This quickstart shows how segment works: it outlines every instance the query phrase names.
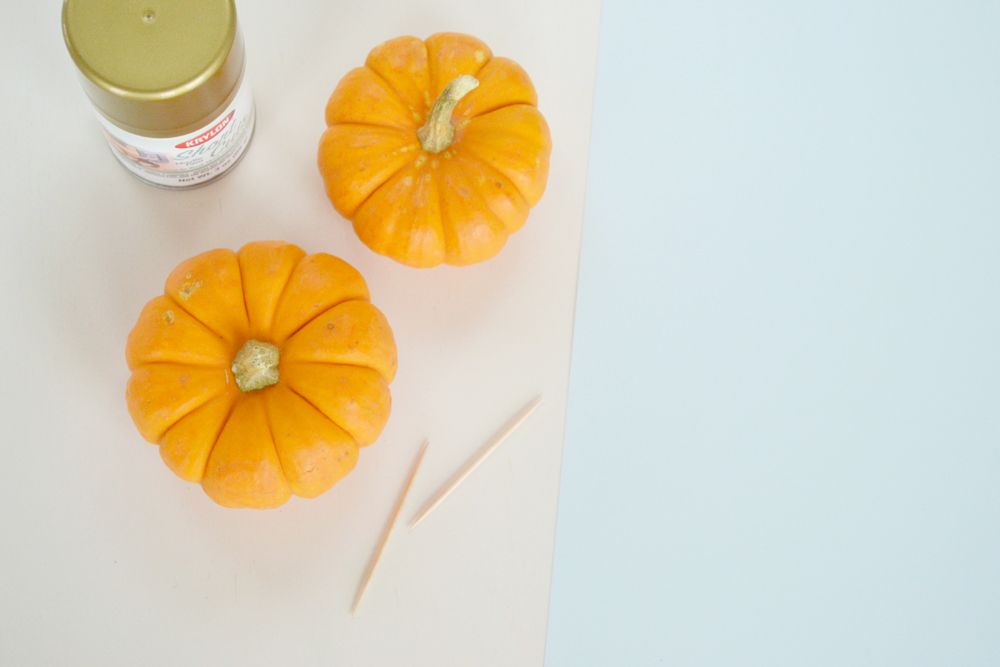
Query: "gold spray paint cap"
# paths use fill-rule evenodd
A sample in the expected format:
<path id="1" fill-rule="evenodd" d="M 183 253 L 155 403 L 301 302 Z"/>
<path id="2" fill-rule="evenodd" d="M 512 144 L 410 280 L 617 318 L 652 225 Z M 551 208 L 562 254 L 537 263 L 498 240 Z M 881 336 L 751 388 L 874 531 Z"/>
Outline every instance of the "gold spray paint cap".
<path id="1" fill-rule="evenodd" d="M 199 127 L 220 113 L 236 93 L 243 74 L 244 50 L 237 24 L 234 0 L 64 0 L 62 22 L 67 48 L 82 76 L 84 89 L 97 109 L 112 122 L 128 131 L 145 136 L 176 136 Z"/>

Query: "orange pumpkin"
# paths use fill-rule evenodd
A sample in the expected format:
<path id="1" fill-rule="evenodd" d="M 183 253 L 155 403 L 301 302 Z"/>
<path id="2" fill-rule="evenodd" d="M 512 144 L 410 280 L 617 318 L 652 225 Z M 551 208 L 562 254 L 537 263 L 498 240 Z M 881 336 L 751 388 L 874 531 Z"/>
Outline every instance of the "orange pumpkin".
<path id="1" fill-rule="evenodd" d="M 228 507 L 271 508 L 285 503 L 292 494 L 312 498 L 326 491 L 355 466 L 360 448 L 376 441 L 390 413 L 389 385 L 396 371 L 396 348 L 391 330 L 383 314 L 371 304 L 365 280 L 351 265 L 328 254 L 306 255 L 299 247 L 283 242 L 258 242 L 246 245 L 237 253 L 224 249 L 209 251 L 181 263 L 167 278 L 165 292 L 146 304 L 128 338 L 125 355 L 132 374 L 126 390 L 129 411 L 143 438 L 158 445 L 163 460 L 181 478 L 199 483 L 214 501 Z"/>
<path id="2" fill-rule="evenodd" d="M 487 44 L 466 34 L 440 33 L 426 39 L 399 37 L 372 49 L 364 66 L 352 70 L 339 83 L 326 105 L 326 129 L 319 144 L 319 166 L 329 198 L 340 213 L 352 221 L 359 238 L 372 249 L 405 264 L 424 268 L 446 263 L 466 266 L 498 254 L 509 236 L 525 223 L 530 208 L 540 200 L 546 185 L 551 147 L 549 130 L 537 106 L 537 96 L 527 73 L 513 60 L 493 56 Z"/>

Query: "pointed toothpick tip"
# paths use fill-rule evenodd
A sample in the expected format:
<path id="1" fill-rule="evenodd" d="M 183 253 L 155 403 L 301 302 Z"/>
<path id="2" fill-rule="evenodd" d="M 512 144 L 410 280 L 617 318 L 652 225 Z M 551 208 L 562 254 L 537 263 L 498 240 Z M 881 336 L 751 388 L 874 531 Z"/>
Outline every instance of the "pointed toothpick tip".
<path id="1" fill-rule="evenodd" d="M 533 413 L 542 402 L 542 395 L 538 395 L 524 406 L 497 431 L 472 458 L 467 461 L 425 504 L 410 523 L 410 529 L 414 528 L 448 497 L 461 483 L 469 475 L 494 451 Z"/>
<path id="2" fill-rule="evenodd" d="M 398 520 L 400 513 L 420 467 L 429 444 L 429 440 L 425 438 L 413 461 L 409 474 L 400 492 L 393 510 L 384 527 L 378 543 L 372 553 L 361 581 L 351 608 L 351 616 L 357 617 L 359 608 L 376 570 L 393 529 Z"/>

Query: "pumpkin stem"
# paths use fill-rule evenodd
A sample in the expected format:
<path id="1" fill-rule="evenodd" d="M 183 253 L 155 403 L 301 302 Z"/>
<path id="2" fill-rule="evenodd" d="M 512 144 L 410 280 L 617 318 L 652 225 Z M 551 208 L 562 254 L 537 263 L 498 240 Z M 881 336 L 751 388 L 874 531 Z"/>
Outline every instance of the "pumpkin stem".
<path id="1" fill-rule="evenodd" d="M 435 102 L 430 112 L 426 124 L 416 131 L 424 151 L 436 154 L 445 150 L 453 143 L 455 128 L 451 121 L 453 111 L 458 102 L 467 94 L 479 86 L 479 81 L 471 75 L 461 75 L 449 82 Z"/>
<path id="2" fill-rule="evenodd" d="M 236 383 L 241 391 L 248 392 L 263 389 L 277 383 L 279 379 L 279 349 L 273 344 L 250 339 L 241 348 L 234 359 L 231 369 L 235 377 Z"/>

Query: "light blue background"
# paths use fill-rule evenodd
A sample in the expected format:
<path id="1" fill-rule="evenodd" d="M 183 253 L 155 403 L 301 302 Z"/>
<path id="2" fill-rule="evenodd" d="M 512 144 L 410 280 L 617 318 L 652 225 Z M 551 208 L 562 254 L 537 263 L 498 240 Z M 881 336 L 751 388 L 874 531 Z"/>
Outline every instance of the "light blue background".
<path id="1" fill-rule="evenodd" d="M 547 655 L 548 667 L 682 665 L 840 666 L 1000 665 L 1000 76 L 1000 1 L 769 1 L 651 2 L 605 1 Z"/>

